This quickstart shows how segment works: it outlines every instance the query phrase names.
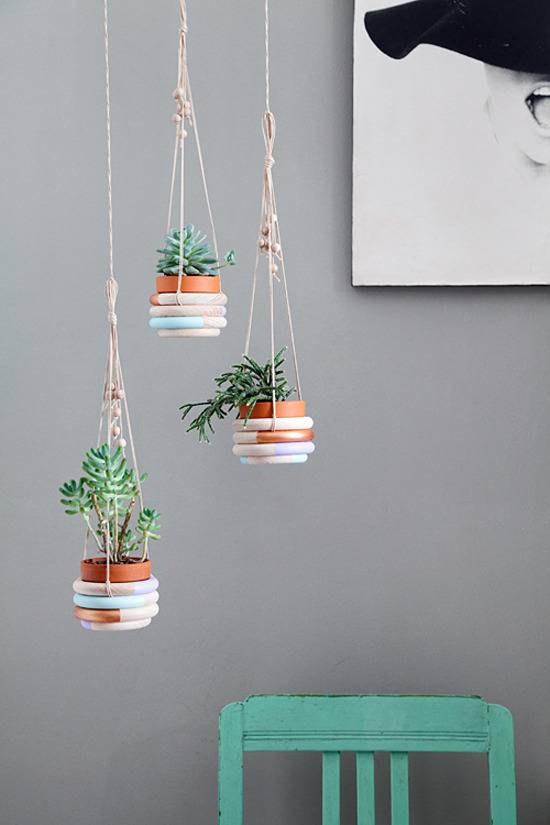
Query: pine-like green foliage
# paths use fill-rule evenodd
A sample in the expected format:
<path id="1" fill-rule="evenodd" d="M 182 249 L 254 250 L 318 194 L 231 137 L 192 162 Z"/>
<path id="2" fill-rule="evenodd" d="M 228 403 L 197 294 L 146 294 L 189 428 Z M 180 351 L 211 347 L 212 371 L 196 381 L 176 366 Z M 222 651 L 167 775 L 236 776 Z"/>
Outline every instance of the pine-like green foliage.
<path id="1" fill-rule="evenodd" d="M 148 540 L 159 540 L 160 514 L 155 509 L 143 508 L 139 514 L 135 532 L 131 527 L 131 519 L 139 490 L 138 480 L 133 469 L 129 468 L 120 447 L 112 452 L 106 443 L 97 448 L 92 448 L 86 453 L 82 466 L 84 474 L 78 481 L 74 479 L 64 483 L 59 489 L 62 503 L 68 515 L 81 514 L 101 553 L 108 553 L 111 563 L 122 562 L 138 552 L 143 559 L 147 557 Z M 146 479 L 146 475 L 141 475 L 140 482 Z"/>
<path id="2" fill-rule="evenodd" d="M 235 264 L 235 253 L 231 249 L 225 256 L 222 264 L 217 260 L 213 248 L 206 236 L 199 231 L 191 224 L 184 226 L 183 235 L 183 273 L 187 275 L 194 275 L 213 276 L 217 275 L 220 269 L 227 265 L 231 266 Z M 157 266 L 157 273 L 176 276 L 179 272 L 180 250 L 180 229 L 171 229 L 164 239 L 165 246 L 157 251 L 162 254 Z"/>
<path id="3" fill-rule="evenodd" d="M 184 404 L 180 408 L 184 421 L 194 407 L 204 407 L 189 425 L 187 431 L 197 430 L 200 441 L 209 442 L 209 433 L 214 433 L 213 420 L 225 418 L 232 410 L 237 409 L 242 405 L 250 405 L 247 418 L 252 415 L 256 402 L 272 400 L 274 383 L 276 401 L 285 401 L 296 389 L 288 384 L 283 370 L 285 347 L 275 355 L 275 381 L 272 383 L 272 368 L 271 359 L 264 367 L 248 356 L 244 356 L 242 362 L 235 365 L 214 380 L 217 388 L 214 396 L 204 402 Z"/>

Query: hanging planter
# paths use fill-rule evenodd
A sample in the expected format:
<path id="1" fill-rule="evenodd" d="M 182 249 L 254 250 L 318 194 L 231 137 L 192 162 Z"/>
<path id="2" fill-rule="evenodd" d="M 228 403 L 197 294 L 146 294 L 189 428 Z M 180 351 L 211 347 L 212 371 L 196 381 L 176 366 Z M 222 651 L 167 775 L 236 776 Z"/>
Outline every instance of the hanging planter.
<path id="1" fill-rule="evenodd" d="M 167 227 L 160 259 L 157 266 L 156 291 L 150 298 L 149 325 L 163 338 L 199 338 L 218 337 L 227 324 L 226 309 L 227 298 L 221 288 L 220 270 L 235 263 L 233 249 L 220 259 L 192 95 L 187 62 L 187 20 L 185 0 L 179 0 L 180 18 L 178 60 L 178 82 L 173 94 L 177 109 L 173 117 L 176 131 L 169 199 Z M 185 140 L 189 128 L 194 133 L 202 181 L 211 228 L 212 242 L 191 224 L 184 224 L 184 202 Z M 172 213 L 178 163 L 179 167 L 179 222 L 177 227 L 173 226 Z"/>
<path id="2" fill-rule="evenodd" d="M 275 118 L 270 109 L 269 22 L 269 0 L 265 0 L 265 37 L 266 103 L 262 123 L 265 146 L 261 216 L 244 353 L 242 360 L 215 379 L 216 393 L 204 402 L 183 404 L 180 408 L 183 421 L 198 407 L 202 408 L 188 424 L 188 431 L 196 431 L 200 441 L 208 442 L 216 420 L 223 419 L 233 411 L 237 411 L 237 419 L 234 423 L 233 453 L 244 464 L 300 464 L 306 462 L 315 449 L 313 421 L 306 413 L 306 404 L 302 396 L 293 324 L 272 172 L 274 161 Z M 258 273 L 261 261 L 266 262 L 269 297 L 269 333 L 271 358 L 263 367 L 249 355 Z M 286 348 L 275 352 L 274 295 L 274 282 L 282 285 L 292 352 L 296 386 L 289 384 L 284 371 L 284 355 Z"/>
<path id="3" fill-rule="evenodd" d="M 181 408 L 183 421 L 187 419 L 196 408 L 202 408 L 188 424 L 187 432 L 197 431 L 199 441 L 208 442 L 217 420 L 222 420 L 235 409 L 239 415 L 233 426 L 233 452 L 243 464 L 290 464 L 305 463 L 315 448 L 314 441 L 313 420 L 306 416 L 306 402 L 301 399 L 289 399 L 296 391 L 288 382 L 284 372 L 284 348 L 274 356 L 273 366 L 271 361 L 262 366 L 248 356 L 215 379 L 216 393 L 204 402 L 183 404 Z"/>
<path id="4" fill-rule="evenodd" d="M 139 473 L 119 352 L 116 307 L 118 287 L 113 268 L 113 243 L 109 59 L 108 0 L 104 0 L 105 76 L 107 143 L 107 174 L 109 253 L 109 276 L 106 283 L 107 313 L 109 328 L 107 364 L 103 383 L 97 445 L 85 454 L 80 479 L 67 481 L 60 487 L 61 501 L 67 515 L 80 515 L 86 527 L 83 557 L 80 564 L 80 577 L 73 582 L 74 615 L 85 629 L 102 631 L 139 629 L 148 626 L 158 611 L 158 580 L 152 575 L 149 557 L 149 543 L 159 538 L 160 516 L 157 510 L 144 506 L 142 484 L 146 476 Z M 94 544 L 95 554 L 91 557 L 87 556 L 90 542 Z M 126 458 L 127 445 L 131 460 Z"/>

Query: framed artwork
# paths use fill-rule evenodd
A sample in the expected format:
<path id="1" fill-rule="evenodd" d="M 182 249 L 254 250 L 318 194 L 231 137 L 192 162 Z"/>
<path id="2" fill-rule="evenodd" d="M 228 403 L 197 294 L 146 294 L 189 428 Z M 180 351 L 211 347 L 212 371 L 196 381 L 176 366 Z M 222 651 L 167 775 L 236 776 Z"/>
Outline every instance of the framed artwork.
<path id="1" fill-rule="evenodd" d="M 548 284 L 550 280 L 550 0 L 415 0 L 405 3 L 392 0 L 356 0 L 354 46 L 353 285 L 503 285 Z"/>

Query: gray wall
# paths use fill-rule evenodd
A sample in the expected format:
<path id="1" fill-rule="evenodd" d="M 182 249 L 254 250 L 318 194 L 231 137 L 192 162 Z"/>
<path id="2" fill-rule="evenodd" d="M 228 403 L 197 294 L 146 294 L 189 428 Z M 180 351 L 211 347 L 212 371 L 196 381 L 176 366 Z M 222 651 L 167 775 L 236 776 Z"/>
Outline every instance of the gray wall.
<path id="1" fill-rule="evenodd" d="M 115 2 L 112 11 L 113 144 L 116 268 L 121 287 L 118 309 L 122 351 L 141 464 L 150 473 L 146 499 L 163 510 L 163 540 L 154 557 L 161 584 L 161 613 L 146 632 L 110 637 L 84 633 L 71 617 L 71 583 L 77 573 L 83 531 L 63 516 L 57 501 L 57 483 L 77 473 L 81 454 L 94 442 L 106 340 L 103 288 L 106 266 L 101 8 L 99 0 L 4 0 L 0 9 L 1 111 L 3 322 L 2 484 L 3 585 L 1 822 L 5 825 L 212 824 L 216 816 L 217 713 L 224 704 L 253 692 L 397 692 L 478 693 L 512 708 L 517 725 L 520 817 L 524 825 L 549 821 L 548 525 L 550 382 L 548 295 L 544 289 L 352 289 L 350 282 L 352 3 L 335 0 L 273 2 L 273 107 L 279 117 L 275 167 L 307 401 L 317 424 L 318 452 L 305 468 L 242 468 L 232 456 L 230 426 L 221 426 L 212 447 L 200 447 L 179 422 L 178 404 L 205 396 L 213 375 L 241 353 L 256 229 L 263 149 L 259 126 L 263 90 L 261 4 L 252 0 L 190 0 L 191 67 L 220 238 L 238 250 L 239 267 L 227 275 L 231 324 L 218 342 L 161 342 L 146 326 L 155 257 L 165 218 L 176 44 L 176 2 Z M 258 757 L 250 766 L 248 803 L 252 822 L 319 822 L 319 772 L 316 758 Z M 478 823 L 486 821 L 486 800 L 480 760 L 442 760 L 418 759 L 413 771 L 415 822 Z M 189 217 L 205 223 L 196 177 L 190 176 Z M 257 330 L 257 352 L 264 357 L 266 338 Z"/>

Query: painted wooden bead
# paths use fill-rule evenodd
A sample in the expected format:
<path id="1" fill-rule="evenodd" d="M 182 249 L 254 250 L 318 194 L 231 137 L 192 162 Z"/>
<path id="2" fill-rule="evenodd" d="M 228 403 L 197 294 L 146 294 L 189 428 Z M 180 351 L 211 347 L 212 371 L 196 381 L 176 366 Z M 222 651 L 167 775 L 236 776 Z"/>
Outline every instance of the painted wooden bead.
<path id="1" fill-rule="evenodd" d="M 232 423 L 234 432 L 260 431 L 268 431 L 272 429 L 273 425 L 273 418 L 252 418 L 247 421 L 243 419 L 238 419 Z M 313 418 L 307 417 L 293 417 L 279 418 L 275 419 L 275 430 L 308 430 L 313 428 Z"/>
<path id="2" fill-rule="evenodd" d="M 203 328 L 201 329 L 176 329 L 172 330 L 162 329 L 157 330 L 157 336 L 164 338 L 178 338 L 209 337 L 216 337 L 221 334 L 221 330 L 212 328 Z"/>
<path id="3" fill-rule="evenodd" d="M 149 320 L 149 326 L 154 329 L 196 329 L 203 328 L 205 325 L 203 318 L 198 316 L 173 316 L 169 317 L 151 317 Z"/>
<path id="4" fill-rule="evenodd" d="M 234 455 L 239 456 L 285 456 L 299 454 L 310 454 L 315 450 L 315 446 L 313 442 L 283 442 L 279 443 L 251 444 L 235 444 L 232 449 Z"/>
<path id="5" fill-rule="evenodd" d="M 135 595 L 148 593 L 156 591 L 159 586 L 159 581 L 154 575 L 149 578 L 141 581 L 130 582 L 110 583 L 111 595 Z M 85 581 L 81 578 L 77 578 L 73 583 L 73 588 L 74 592 L 84 595 L 103 596 L 108 596 L 107 585 L 103 582 L 89 582 Z"/>
<path id="6" fill-rule="evenodd" d="M 224 306 L 210 305 L 191 305 L 189 306 L 164 306 L 160 307 L 154 306 L 150 307 L 149 314 L 152 317 L 183 316 L 207 316 L 224 317 L 227 311 Z"/>
<path id="7" fill-rule="evenodd" d="M 303 429 L 301 430 L 287 430 L 239 432 L 235 432 L 233 436 L 233 440 L 235 444 L 263 444 L 289 442 L 310 442 L 314 440 L 314 431 L 311 429 Z"/>
<path id="8" fill-rule="evenodd" d="M 107 623 L 91 622 L 83 620 L 80 621 L 81 626 L 86 630 L 99 631 L 127 631 L 140 629 L 146 627 L 151 624 L 152 618 L 148 618 L 146 619 L 132 621 Z"/>
<path id="9" fill-rule="evenodd" d="M 167 292 L 165 293 L 159 293 L 155 294 L 150 297 L 150 303 L 156 306 L 165 306 L 178 305 L 182 306 L 199 304 L 200 305 L 219 305 L 223 306 L 227 304 L 227 296 L 223 293 L 180 293 L 178 297 L 177 292 Z"/>
<path id="10" fill-rule="evenodd" d="M 309 457 L 306 453 L 301 455 L 269 456 L 244 456 L 240 457 L 240 463 L 243 464 L 255 465 L 264 464 L 298 464 L 305 463 Z"/>
<path id="11" fill-rule="evenodd" d="M 134 595 L 120 596 L 91 596 L 75 593 L 73 600 L 74 604 L 80 607 L 96 609 L 105 609 L 126 608 L 143 607 L 158 602 L 159 596 L 157 591 L 147 593 Z"/>
<path id="12" fill-rule="evenodd" d="M 158 615 L 159 609 L 158 604 L 153 604 L 138 608 L 114 609 L 92 609 L 75 606 L 73 610 L 73 615 L 79 619 L 95 622 L 106 623 L 132 621 L 152 618 Z"/>

